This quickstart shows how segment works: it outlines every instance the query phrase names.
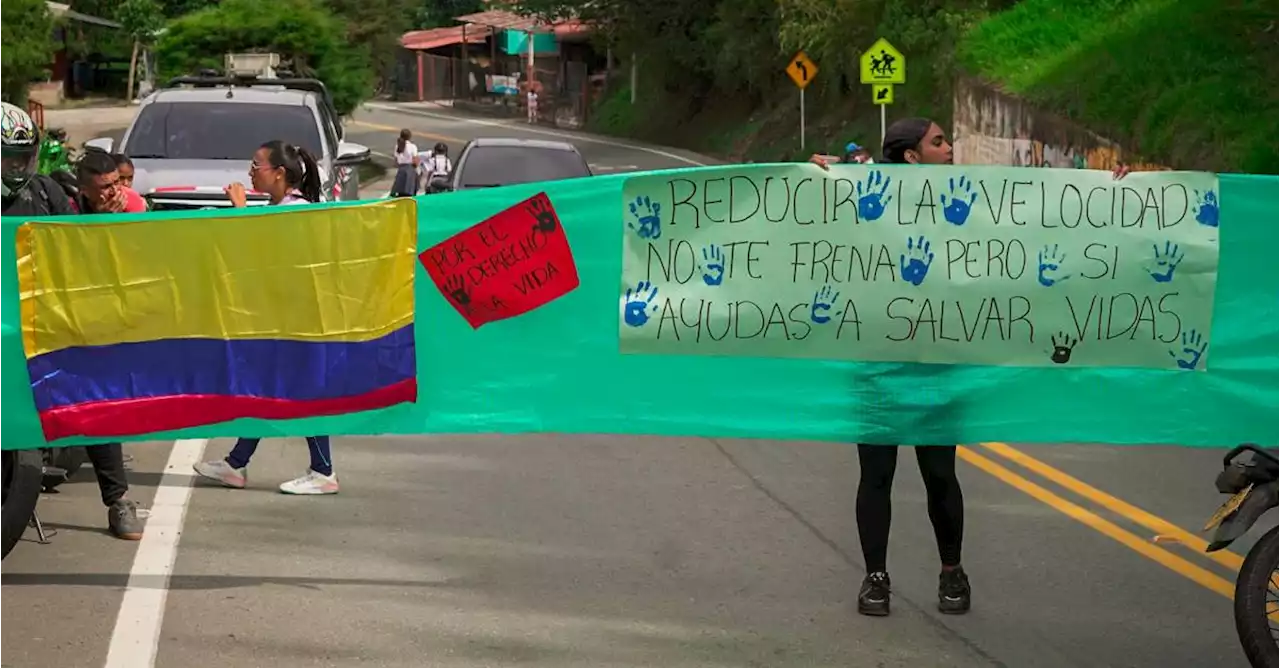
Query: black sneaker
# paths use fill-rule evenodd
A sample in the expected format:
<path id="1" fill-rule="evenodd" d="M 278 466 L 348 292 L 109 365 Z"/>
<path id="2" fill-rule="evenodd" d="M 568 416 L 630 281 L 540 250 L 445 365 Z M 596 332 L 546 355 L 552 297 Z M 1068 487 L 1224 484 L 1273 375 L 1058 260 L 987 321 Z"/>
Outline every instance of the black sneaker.
<path id="1" fill-rule="evenodd" d="M 143 534 L 144 522 L 138 515 L 136 502 L 126 499 L 122 499 L 117 501 L 108 508 L 108 524 L 110 532 L 117 538 L 134 541 L 141 540 Z"/>
<path id="2" fill-rule="evenodd" d="M 887 616 L 890 612 L 890 578 L 886 572 L 881 571 L 868 574 L 862 584 L 858 597 L 858 612 L 863 615 L 876 616 Z"/>
<path id="3" fill-rule="evenodd" d="M 960 566 L 953 569 L 942 571 L 939 577 L 939 583 L 938 596 L 939 600 L 938 609 L 945 614 L 962 614 L 969 611 L 971 603 L 971 589 L 967 576 Z"/>

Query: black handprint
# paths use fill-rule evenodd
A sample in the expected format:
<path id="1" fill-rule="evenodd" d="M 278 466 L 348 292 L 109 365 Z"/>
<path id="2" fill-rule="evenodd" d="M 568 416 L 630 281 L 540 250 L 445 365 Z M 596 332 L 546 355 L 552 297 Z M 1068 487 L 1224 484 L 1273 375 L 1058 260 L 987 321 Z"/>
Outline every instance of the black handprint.
<path id="1" fill-rule="evenodd" d="M 453 301 L 468 311 L 470 310 L 471 299 L 461 275 L 454 275 L 445 280 L 445 287 Z"/>
<path id="2" fill-rule="evenodd" d="M 1078 341 L 1065 333 L 1061 333 L 1056 335 L 1051 336 L 1051 342 L 1053 346 L 1053 350 L 1051 354 L 1051 361 L 1057 364 L 1064 364 L 1069 362 L 1072 352 Z"/>
<path id="3" fill-rule="evenodd" d="M 545 195 L 541 195 L 531 201 L 527 208 L 527 210 L 536 222 L 535 229 L 544 233 L 549 233 L 554 231 L 557 226 L 557 217 L 548 200 Z"/>

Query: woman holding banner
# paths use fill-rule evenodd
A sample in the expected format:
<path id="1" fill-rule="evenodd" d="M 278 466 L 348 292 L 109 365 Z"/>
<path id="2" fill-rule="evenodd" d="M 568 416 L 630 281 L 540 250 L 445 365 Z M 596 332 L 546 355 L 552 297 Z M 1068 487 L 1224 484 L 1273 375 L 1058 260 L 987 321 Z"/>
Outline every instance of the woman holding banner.
<path id="1" fill-rule="evenodd" d="M 293 205 L 319 202 L 321 198 L 321 178 L 315 158 L 306 149 L 277 140 L 262 145 L 252 158 L 249 173 L 253 190 L 268 194 L 271 205 Z M 278 489 L 285 494 L 308 495 L 336 494 L 339 490 L 338 480 L 333 469 L 329 436 L 308 436 L 306 440 L 310 456 L 310 465 L 306 474 L 280 484 Z M 201 476 L 231 488 L 244 488 L 247 481 L 247 467 L 261 439 L 240 437 L 227 458 L 194 464 L 193 469 Z M 247 205 L 245 186 L 239 182 L 228 185 L 225 191 L 235 207 L 242 208 Z"/>
<path id="2" fill-rule="evenodd" d="M 933 527 L 941 563 L 938 592 L 938 609 L 945 614 L 964 614 L 971 607 L 971 586 L 961 563 L 964 516 L 963 494 L 956 474 L 956 445 L 919 445 L 913 447 L 926 490 L 928 514 Z M 890 579 L 887 572 L 887 554 L 891 513 L 891 490 L 897 462 L 898 446 L 858 443 L 860 477 L 856 500 L 856 521 L 867 572 L 858 594 L 858 611 L 863 615 L 884 616 L 890 612 Z M 940 126 L 926 118 L 908 118 L 897 121 L 887 128 L 882 148 L 882 164 L 953 165 L 953 148 Z M 815 155 L 809 161 L 829 170 L 829 156 Z M 1120 163 L 1113 172 L 1114 178 L 1123 178 L 1130 170 Z"/>

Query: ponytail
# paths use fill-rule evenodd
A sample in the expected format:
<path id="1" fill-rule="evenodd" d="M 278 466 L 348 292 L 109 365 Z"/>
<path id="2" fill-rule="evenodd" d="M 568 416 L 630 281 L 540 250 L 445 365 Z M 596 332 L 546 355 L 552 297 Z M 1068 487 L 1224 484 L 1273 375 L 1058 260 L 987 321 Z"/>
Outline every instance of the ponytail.
<path id="1" fill-rule="evenodd" d="M 301 182 L 297 186 L 302 194 L 303 198 L 313 203 L 321 201 L 321 179 L 317 162 L 313 155 L 304 148 L 298 147 L 297 152 L 303 171 Z"/>
<path id="2" fill-rule="evenodd" d="M 400 130 L 396 145 L 396 154 L 403 154 L 405 150 L 407 141 L 412 138 L 411 132 L 408 128 Z"/>

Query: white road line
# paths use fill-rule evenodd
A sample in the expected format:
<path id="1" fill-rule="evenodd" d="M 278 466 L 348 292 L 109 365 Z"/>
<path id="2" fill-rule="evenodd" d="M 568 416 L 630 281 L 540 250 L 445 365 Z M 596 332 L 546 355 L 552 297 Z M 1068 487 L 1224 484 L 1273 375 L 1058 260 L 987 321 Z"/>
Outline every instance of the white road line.
<path id="1" fill-rule="evenodd" d="M 200 461 L 209 439 L 189 439 L 175 442 L 153 501 L 142 538 L 136 552 L 127 586 L 120 605 L 104 668 L 152 668 L 155 663 L 165 610 L 169 582 L 177 555 L 179 542 L 194 483 L 193 465 Z"/>
<path id="2" fill-rule="evenodd" d="M 570 133 L 529 126 L 527 124 L 470 118 L 453 115 L 440 114 L 414 109 L 379 103 L 367 102 L 363 106 L 372 109 L 402 113 L 449 121 L 519 130 L 526 132 L 600 144 L 620 148 L 645 152 L 697 166 L 707 166 L 707 163 L 702 162 L 660 149 L 624 143 L 583 134 Z"/>

